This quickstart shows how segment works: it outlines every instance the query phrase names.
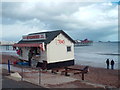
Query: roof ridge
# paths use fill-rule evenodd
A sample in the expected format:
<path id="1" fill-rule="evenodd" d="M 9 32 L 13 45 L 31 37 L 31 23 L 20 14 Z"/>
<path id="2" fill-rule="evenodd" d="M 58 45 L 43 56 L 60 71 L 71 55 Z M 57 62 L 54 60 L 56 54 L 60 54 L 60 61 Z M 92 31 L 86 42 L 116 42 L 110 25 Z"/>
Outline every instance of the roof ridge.
<path id="1" fill-rule="evenodd" d="M 45 42 L 47 44 L 51 42 L 55 37 L 61 33 L 64 35 L 65 35 L 66 39 L 67 38 L 74 43 L 74 41 L 69 35 L 68 37 L 68 33 L 67 35 L 63 30 L 57 30 L 55 31 L 49 31 L 45 32 L 33 33 L 27 35 L 30 35 L 43 34 L 45 33 L 46 39 L 44 40 L 34 40 L 28 41 L 22 40 L 18 42 L 21 43 L 25 43 L 34 42 L 32 43 L 37 42 Z"/>
<path id="2" fill-rule="evenodd" d="M 42 33 L 46 33 L 57 32 L 62 32 L 64 30 L 56 30 L 52 31 L 47 31 L 43 32 L 31 33 L 27 35 L 39 34 Z"/>

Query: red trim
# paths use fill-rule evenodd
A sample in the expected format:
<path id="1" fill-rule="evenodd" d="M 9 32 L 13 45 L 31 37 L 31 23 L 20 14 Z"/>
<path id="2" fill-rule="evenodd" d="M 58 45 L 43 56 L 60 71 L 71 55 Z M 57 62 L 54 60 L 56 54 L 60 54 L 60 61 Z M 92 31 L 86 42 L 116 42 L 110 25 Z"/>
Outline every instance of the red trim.
<path id="1" fill-rule="evenodd" d="M 42 42 L 41 44 L 39 43 L 36 43 L 32 44 L 15 44 L 12 46 L 19 47 L 43 47 Z"/>

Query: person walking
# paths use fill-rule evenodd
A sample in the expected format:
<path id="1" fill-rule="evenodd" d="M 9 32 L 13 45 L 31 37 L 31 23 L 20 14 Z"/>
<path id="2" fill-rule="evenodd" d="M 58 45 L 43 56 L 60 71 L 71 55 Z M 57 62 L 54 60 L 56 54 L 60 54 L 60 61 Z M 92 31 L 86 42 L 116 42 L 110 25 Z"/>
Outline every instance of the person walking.
<path id="1" fill-rule="evenodd" d="M 28 54 L 29 66 L 31 66 L 31 60 L 33 55 L 33 51 L 31 49 Z"/>
<path id="2" fill-rule="evenodd" d="M 107 65 L 107 69 L 109 69 L 109 59 L 107 59 L 106 62 Z"/>
<path id="3" fill-rule="evenodd" d="M 115 63 L 112 59 L 111 64 L 111 69 L 114 69 L 114 65 Z"/>

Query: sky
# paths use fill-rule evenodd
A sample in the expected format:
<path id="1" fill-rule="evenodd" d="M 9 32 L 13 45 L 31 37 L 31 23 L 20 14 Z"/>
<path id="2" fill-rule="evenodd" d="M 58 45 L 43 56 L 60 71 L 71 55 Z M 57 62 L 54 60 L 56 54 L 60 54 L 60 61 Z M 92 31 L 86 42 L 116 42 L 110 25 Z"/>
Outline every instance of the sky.
<path id="1" fill-rule="evenodd" d="M 118 41 L 118 4 L 116 0 L 112 1 L 106 2 L 108 1 L 102 2 L 73 2 L 75 1 L 67 2 L 57 2 L 53 1 L 47 2 L 40 1 L 42 2 L 1 2 L 0 4 L 2 4 L 2 9 L 0 9 L 2 20 L 2 22 L 0 22 L 0 27 L 2 27 L 2 34 L 0 37 L 2 40 L 7 41 L 18 41 L 23 38 L 21 37 L 24 35 L 26 35 L 32 33 L 47 31 L 59 30 L 63 30 L 75 40 L 77 39 L 81 40 L 86 38 L 90 40 L 97 41 Z"/>

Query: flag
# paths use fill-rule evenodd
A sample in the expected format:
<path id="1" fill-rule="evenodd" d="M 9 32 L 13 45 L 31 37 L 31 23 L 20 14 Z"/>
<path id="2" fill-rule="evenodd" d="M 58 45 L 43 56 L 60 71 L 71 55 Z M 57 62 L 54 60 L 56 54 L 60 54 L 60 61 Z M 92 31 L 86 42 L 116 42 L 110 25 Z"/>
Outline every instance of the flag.
<path id="1" fill-rule="evenodd" d="M 41 44 L 40 45 L 40 49 L 43 51 L 45 51 L 45 47 L 44 42 Z"/>

